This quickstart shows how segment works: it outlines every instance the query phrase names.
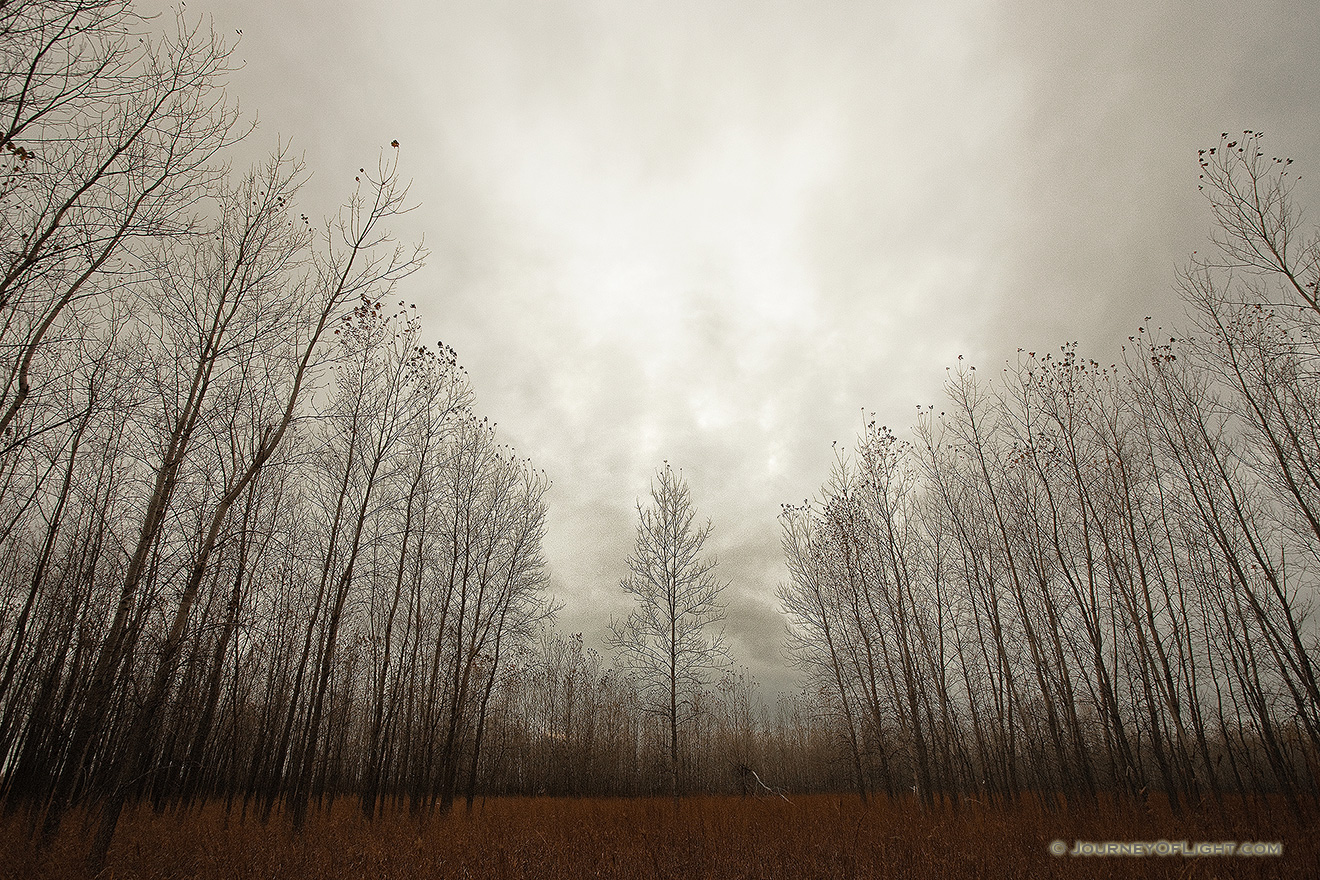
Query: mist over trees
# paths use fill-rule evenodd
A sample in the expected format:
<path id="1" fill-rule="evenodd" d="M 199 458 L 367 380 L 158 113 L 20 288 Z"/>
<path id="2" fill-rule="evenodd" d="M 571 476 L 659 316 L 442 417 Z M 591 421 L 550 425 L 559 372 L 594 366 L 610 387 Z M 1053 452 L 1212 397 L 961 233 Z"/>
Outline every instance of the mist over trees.
<path id="1" fill-rule="evenodd" d="M 945 404 L 925 410 L 906 439 L 871 420 L 814 501 L 782 509 L 788 649 L 808 684 L 769 706 L 714 627 L 724 616 L 721 591 L 685 481 L 666 465 L 657 472 L 621 588 L 637 605 L 610 630 L 615 663 L 555 628 L 544 553 L 549 477 L 498 439 L 452 349 L 430 339 L 401 287 L 426 254 L 392 240 L 388 224 L 410 206 L 392 143 L 357 179 L 338 216 L 316 223 L 296 207 L 309 171 L 284 148 L 247 172 L 229 168 L 230 150 L 247 132 L 223 86 L 232 55 L 211 30 L 180 16 L 166 37 L 122 0 L 46 0 L 0 7 L 0 797 L 46 840 L 76 811 L 90 818 L 92 868 L 101 865 L 126 806 L 185 810 L 216 799 L 238 814 L 303 826 L 311 812 L 348 797 L 368 819 L 392 809 L 423 817 L 488 794 L 639 795 L 783 790 L 913 794 L 928 808 L 947 801 L 1083 803 L 1164 795 L 1175 808 L 1276 794 L 1299 816 L 1320 804 L 1320 646 L 1312 614 L 1320 549 L 1320 242 L 1290 201 L 1291 160 L 1269 156 L 1258 132 L 1224 139 L 1201 155 L 1201 185 L 1221 231 L 1179 280 L 1192 323 L 1186 335 L 1143 326 L 1108 367 L 1065 345 L 1056 353 L 1023 352 L 991 380 L 960 364 L 949 371 Z"/>

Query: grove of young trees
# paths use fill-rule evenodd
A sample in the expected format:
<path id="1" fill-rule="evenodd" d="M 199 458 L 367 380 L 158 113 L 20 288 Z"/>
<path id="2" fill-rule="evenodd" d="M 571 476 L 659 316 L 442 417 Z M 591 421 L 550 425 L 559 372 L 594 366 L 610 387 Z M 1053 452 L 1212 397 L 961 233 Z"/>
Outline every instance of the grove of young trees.
<path id="1" fill-rule="evenodd" d="M 494 680 L 511 650 L 551 609 L 543 593 L 546 477 L 503 445 L 475 410 L 469 383 L 450 348 L 425 344 L 414 308 L 391 300 L 394 286 L 418 267 L 423 253 L 391 242 L 385 224 L 407 205 L 391 149 L 358 183 L 338 217 L 317 228 L 295 206 L 306 171 L 284 152 L 245 174 L 227 169 L 228 150 L 245 132 L 223 90 L 229 51 L 202 25 L 180 18 L 172 35 L 159 38 L 125 1 L 57 0 L 0 5 L 0 507 L 0 786 L 6 811 L 27 810 L 38 832 L 50 836 L 75 806 L 94 815 L 93 867 L 103 858 L 125 804 L 147 799 L 159 809 L 220 796 L 267 817 L 277 805 L 300 826 L 311 804 L 353 793 L 369 816 L 389 797 L 415 810 L 449 809 L 457 792 L 474 785 Z"/>
<path id="2" fill-rule="evenodd" d="M 1124 345 L 1122 362 L 1104 367 L 1065 345 L 1056 355 L 1024 352 L 995 379 L 961 366 L 950 372 L 943 411 L 925 410 L 907 441 L 871 421 L 852 452 L 840 455 L 818 502 L 784 508 L 782 523 L 791 580 L 780 593 L 792 621 L 791 651 L 827 699 L 859 792 L 915 790 L 927 805 L 947 796 L 1013 802 L 1029 791 L 1070 802 L 1094 802 L 1099 793 L 1137 799 L 1161 791 L 1173 806 L 1276 793 L 1297 813 L 1320 804 L 1320 652 L 1313 613 L 1320 556 L 1320 301 L 1320 241 L 1290 204 L 1291 160 L 1269 156 L 1259 133 L 1245 132 L 1201 153 L 1202 186 L 1220 229 L 1212 254 L 1193 263 L 1180 282 L 1194 327 L 1185 339 L 1144 326 Z"/>

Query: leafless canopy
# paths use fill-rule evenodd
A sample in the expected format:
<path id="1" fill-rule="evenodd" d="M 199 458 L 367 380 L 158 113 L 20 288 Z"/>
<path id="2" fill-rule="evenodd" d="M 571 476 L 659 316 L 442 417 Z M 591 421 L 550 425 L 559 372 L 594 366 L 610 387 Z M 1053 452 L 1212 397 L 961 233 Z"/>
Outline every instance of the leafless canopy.
<path id="1" fill-rule="evenodd" d="M 635 551 L 628 559 L 629 574 L 621 582 L 622 589 L 635 599 L 637 607 L 621 620 L 612 622 L 608 643 L 616 651 L 619 667 L 634 675 L 645 705 L 668 718 L 670 729 L 671 788 L 678 795 L 679 726 L 697 710 L 695 699 L 711 681 L 715 672 L 729 665 L 728 646 L 722 631 L 712 629 L 724 617 L 725 608 L 720 597 L 725 585 L 714 577 L 715 562 L 701 555 L 713 525 L 698 526 L 689 490 L 682 476 L 667 464 L 658 470 L 652 482 L 650 506 L 638 505 L 639 523 Z"/>

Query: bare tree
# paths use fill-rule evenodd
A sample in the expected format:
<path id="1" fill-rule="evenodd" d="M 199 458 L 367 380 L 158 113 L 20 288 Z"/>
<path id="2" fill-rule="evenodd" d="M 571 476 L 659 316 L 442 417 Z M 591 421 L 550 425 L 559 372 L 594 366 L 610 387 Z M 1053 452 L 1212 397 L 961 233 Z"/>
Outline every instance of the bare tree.
<path id="1" fill-rule="evenodd" d="M 151 37 L 142 20 L 125 0 L 54 0 L 6 5 L 0 9 L 0 251 L 0 371 L 0 435 L 9 449 L 43 428 L 40 418 L 28 414 L 34 393 L 54 376 L 41 363 L 61 348 L 61 322 L 80 301 L 101 306 L 137 276 L 143 244 L 196 231 L 201 200 L 223 173 L 216 155 L 242 135 L 235 110 L 222 90 L 230 52 L 214 34 L 180 16 L 173 37 Z"/>
<path id="2" fill-rule="evenodd" d="M 697 526 L 688 486 L 668 464 L 657 471 L 651 486 L 651 505 L 646 509 L 638 502 L 639 524 L 635 552 L 627 561 L 630 573 L 621 582 L 622 589 L 634 598 L 639 606 L 622 620 L 612 620 L 608 641 L 621 667 L 635 675 L 646 706 L 667 719 L 671 794 L 677 800 L 679 792 L 679 724 L 693 716 L 696 696 L 711 683 L 714 673 L 730 665 L 728 645 L 722 631 L 716 632 L 711 628 L 724 618 L 723 584 L 714 577 L 715 562 L 701 555 L 713 525 Z"/>

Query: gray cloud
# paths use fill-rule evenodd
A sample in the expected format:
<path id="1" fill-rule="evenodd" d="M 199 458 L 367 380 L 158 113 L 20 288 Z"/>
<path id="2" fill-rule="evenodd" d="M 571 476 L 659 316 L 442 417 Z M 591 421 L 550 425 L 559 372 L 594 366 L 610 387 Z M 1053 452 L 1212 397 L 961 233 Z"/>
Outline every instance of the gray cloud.
<path id="1" fill-rule="evenodd" d="M 1044 349 L 1073 339 L 1105 358 L 1146 314 L 1176 321 L 1173 270 L 1204 241 L 1209 221 L 1195 190 L 1195 150 L 1226 130 L 1264 129 L 1277 147 L 1320 175 L 1320 117 L 1315 108 L 1320 12 L 1313 3 L 773 3 L 453 2 L 370 5 L 229 1 L 209 7 L 221 32 L 244 29 L 234 89 L 264 121 L 252 155 L 291 135 L 317 175 L 308 197 L 313 209 L 332 208 L 354 171 L 396 137 L 420 207 L 398 231 L 403 238 L 425 234 L 433 259 L 407 287 L 436 336 L 456 346 L 500 431 L 554 479 L 548 548 L 565 628 L 598 640 L 610 615 L 627 609 L 617 585 L 651 473 L 665 459 L 684 469 L 702 514 L 713 519 L 721 574 L 730 580 L 728 628 L 738 654 L 772 690 L 790 686 L 774 589 L 786 575 L 779 557 L 778 504 L 812 495 L 829 470 L 831 441 L 850 442 L 865 410 L 902 429 L 919 403 L 937 401 L 946 366 L 960 354 L 993 366 L 1021 346 Z M 1302 202 L 1318 203 L 1311 179 L 1304 176 Z"/>

